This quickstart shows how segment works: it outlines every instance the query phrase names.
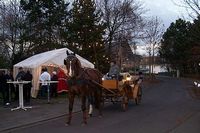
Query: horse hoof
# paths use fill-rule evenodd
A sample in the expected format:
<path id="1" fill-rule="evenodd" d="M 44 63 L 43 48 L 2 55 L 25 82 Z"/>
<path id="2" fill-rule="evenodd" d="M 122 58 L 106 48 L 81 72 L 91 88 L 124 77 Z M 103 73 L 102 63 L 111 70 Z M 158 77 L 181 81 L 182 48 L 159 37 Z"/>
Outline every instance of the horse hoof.
<path id="1" fill-rule="evenodd" d="M 65 126 L 69 126 L 71 125 L 67 122 L 66 124 L 65 122 Z"/>
<path id="2" fill-rule="evenodd" d="M 92 117 L 92 114 L 87 115 L 90 117 Z"/>
<path id="3" fill-rule="evenodd" d="M 84 122 L 80 125 L 82 126 L 86 126 L 87 124 L 88 123 Z"/>

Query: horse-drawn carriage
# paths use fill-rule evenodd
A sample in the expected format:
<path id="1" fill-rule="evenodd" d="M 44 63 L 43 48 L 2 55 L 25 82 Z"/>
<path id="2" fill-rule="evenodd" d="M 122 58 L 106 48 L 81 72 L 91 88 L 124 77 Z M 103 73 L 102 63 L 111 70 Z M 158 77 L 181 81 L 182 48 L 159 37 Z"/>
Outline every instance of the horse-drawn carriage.
<path id="1" fill-rule="evenodd" d="M 106 100 L 110 99 L 113 103 L 117 101 L 121 101 L 123 109 L 126 110 L 130 99 L 134 99 L 137 105 L 138 104 L 139 104 L 141 100 L 141 95 L 142 95 L 140 86 L 135 81 L 135 80 L 125 74 L 123 76 L 122 80 L 103 80 L 102 82 L 102 76 L 103 76 L 97 69 L 89 68 L 82 68 L 79 59 L 76 57 L 75 53 L 69 53 L 67 50 L 67 57 L 64 61 L 64 63 L 68 71 L 68 75 L 69 77 L 68 82 L 69 88 L 68 92 L 69 104 L 69 113 L 66 125 L 70 125 L 72 117 L 72 113 L 75 95 L 79 95 L 81 99 L 81 104 L 82 102 L 81 108 L 83 112 L 83 124 L 87 124 L 87 118 L 88 114 L 90 114 L 90 110 L 89 108 L 89 113 L 88 112 L 86 104 L 87 99 L 91 99 L 89 100 L 88 100 L 91 106 L 89 107 L 92 107 L 92 103 L 99 111 L 99 116 L 103 115 L 102 114 L 102 112 L 101 103 L 103 98 L 103 104 Z M 103 96 L 102 94 L 103 91 Z"/>
<path id="2" fill-rule="evenodd" d="M 112 79 L 103 79 L 102 85 L 103 93 L 103 102 L 110 101 L 113 103 L 120 102 L 121 102 L 122 107 L 124 111 L 127 109 L 129 101 L 132 100 L 136 103 L 136 105 L 140 104 L 142 95 L 142 92 L 140 84 L 138 84 L 137 79 L 138 78 L 134 78 L 128 73 L 121 73 L 121 78 L 118 79 L 120 80 Z"/>

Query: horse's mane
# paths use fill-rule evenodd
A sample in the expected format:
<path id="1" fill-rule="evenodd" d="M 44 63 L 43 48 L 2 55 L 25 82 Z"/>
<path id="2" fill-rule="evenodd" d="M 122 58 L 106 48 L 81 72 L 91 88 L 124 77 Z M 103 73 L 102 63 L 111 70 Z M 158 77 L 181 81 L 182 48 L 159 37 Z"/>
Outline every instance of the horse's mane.
<path id="1" fill-rule="evenodd" d="M 97 82 L 101 83 L 101 79 L 103 76 L 97 69 L 93 68 L 89 68 L 85 67 L 83 68 L 80 61 L 75 55 L 76 54 L 68 54 L 68 57 L 72 59 L 73 61 L 72 68 L 73 66 L 74 76 L 76 77 L 73 77 L 79 79 L 91 80 L 95 80 Z"/>
<path id="2" fill-rule="evenodd" d="M 76 60 L 74 66 L 75 72 L 76 74 L 74 75 L 78 76 L 81 72 L 82 67 L 81 64 L 80 60 L 75 56 Z"/>

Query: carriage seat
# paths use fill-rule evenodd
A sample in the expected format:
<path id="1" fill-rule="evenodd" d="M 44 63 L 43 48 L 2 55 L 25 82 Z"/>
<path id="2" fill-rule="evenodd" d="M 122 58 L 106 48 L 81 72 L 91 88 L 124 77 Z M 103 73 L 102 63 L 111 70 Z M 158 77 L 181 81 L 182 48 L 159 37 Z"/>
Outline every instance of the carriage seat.
<path id="1" fill-rule="evenodd" d="M 114 89 L 118 88 L 117 81 L 118 80 L 114 80 L 113 79 L 109 80 L 103 80 L 102 84 L 104 88 L 110 89 Z"/>

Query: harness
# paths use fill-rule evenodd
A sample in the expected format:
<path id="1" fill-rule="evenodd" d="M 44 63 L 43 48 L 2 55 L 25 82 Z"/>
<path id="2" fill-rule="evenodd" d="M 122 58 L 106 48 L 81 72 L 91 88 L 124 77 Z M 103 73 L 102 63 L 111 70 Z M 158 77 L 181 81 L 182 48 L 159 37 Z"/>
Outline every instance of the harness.
<path id="1" fill-rule="evenodd" d="M 85 71 L 85 69 L 83 69 L 83 70 L 78 76 L 74 77 L 71 78 L 67 81 L 69 86 L 78 85 L 82 85 L 90 83 L 89 82 L 89 80 L 85 79 L 83 75 Z"/>
<path id="2" fill-rule="evenodd" d="M 92 81 L 94 80 L 88 79 L 87 80 L 84 76 L 85 73 L 89 78 L 91 76 L 85 71 L 87 70 L 83 68 L 83 72 L 82 70 L 81 72 L 77 77 L 73 77 L 68 80 L 68 84 L 69 86 L 78 85 L 91 84 L 89 85 L 94 84 L 96 84 Z"/>
<path id="3" fill-rule="evenodd" d="M 84 79 L 78 79 L 72 78 L 67 81 L 67 82 L 69 86 L 77 85 L 81 85 L 88 84 L 90 82 L 88 80 Z"/>
<path id="4" fill-rule="evenodd" d="M 90 84 L 95 84 L 91 81 L 93 81 L 91 78 L 91 77 L 86 70 L 88 70 L 80 67 L 77 71 L 78 71 L 77 75 L 74 75 L 76 76 L 70 78 L 67 82 L 69 86 L 79 85 Z M 69 75 L 73 74 L 72 73 L 71 62 L 76 59 L 78 58 L 72 58 L 74 59 L 70 60 L 69 71 Z M 69 55 L 69 57 L 72 56 L 70 57 L 74 57 L 74 55 Z M 86 77 L 88 76 L 89 78 Z"/>

